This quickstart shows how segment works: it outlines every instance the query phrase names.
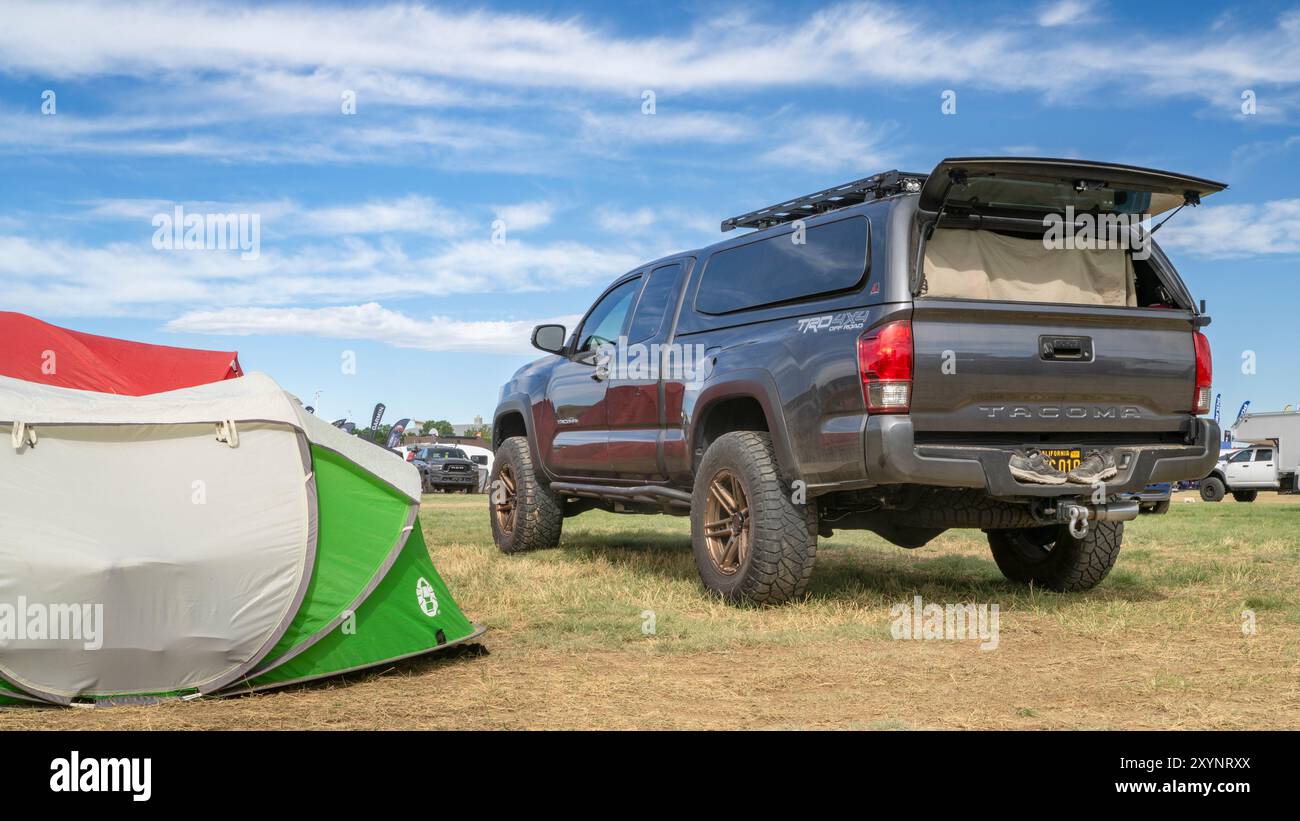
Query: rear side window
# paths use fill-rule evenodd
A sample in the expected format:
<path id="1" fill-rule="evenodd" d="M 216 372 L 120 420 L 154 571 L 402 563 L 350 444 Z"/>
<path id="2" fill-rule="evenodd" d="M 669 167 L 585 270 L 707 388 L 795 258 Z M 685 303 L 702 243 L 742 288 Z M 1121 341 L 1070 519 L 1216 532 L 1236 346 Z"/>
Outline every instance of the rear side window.
<path id="1" fill-rule="evenodd" d="M 1270 449 L 1262 449 L 1257 451 L 1256 452 L 1255 461 L 1260 462 L 1264 462 L 1271 461 L 1273 457 L 1273 451 Z"/>
<path id="2" fill-rule="evenodd" d="M 805 229 L 804 243 L 795 243 L 796 233 L 784 233 L 716 253 L 707 262 L 695 303 L 696 310 L 709 314 L 726 314 L 856 288 L 862 283 L 867 270 L 869 255 L 869 222 L 863 217 L 851 217 Z"/>
<path id="3" fill-rule="evenodd" d="M 652 271 L 640 297 L 627 336 L 630 343 L 642 342 L 656 335 L 662 328 L 670 300 L 677 292 L 677 287 L 680 281 L 683 267 L 679 262 L 657 268 Z"/>

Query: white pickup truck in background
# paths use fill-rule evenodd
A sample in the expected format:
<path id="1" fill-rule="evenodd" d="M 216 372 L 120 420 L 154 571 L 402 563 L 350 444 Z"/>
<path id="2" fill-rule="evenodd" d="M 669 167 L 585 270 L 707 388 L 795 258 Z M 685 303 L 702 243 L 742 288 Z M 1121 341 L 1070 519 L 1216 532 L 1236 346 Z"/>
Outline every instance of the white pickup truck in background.
<path id="1" fill-rule="evenodd" d="M 1239 502 L 1254 502 L 1260 490 L 1297 493 L 1297 474 L 1300 467 L 1300 413 L 1259 413 L 1249 415 L 1235 426 L 1232 433 L 1233 441 L 1251 443 L 1247 447 L 1228 453 L 1216 465 L 1214 469 L 1199 485 L 1203 501 L 1220 502 L 1228 492 Z"/>

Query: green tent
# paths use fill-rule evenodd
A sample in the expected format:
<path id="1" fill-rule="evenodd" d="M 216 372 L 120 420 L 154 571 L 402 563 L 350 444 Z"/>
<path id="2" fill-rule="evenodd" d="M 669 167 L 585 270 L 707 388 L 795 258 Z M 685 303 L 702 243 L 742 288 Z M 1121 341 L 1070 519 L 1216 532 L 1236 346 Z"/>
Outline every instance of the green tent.
<path id="1" fill-rule="evenodd" d="M 142 397 L 95 394 L 0 377 L 0 703 L 56 703 L 118 701 L 238 693 L 302 682 L 400 660 L 472 640 L 484 632 L 464 616 L 431 562 L 418 521 L 420 482 L 415 468 L 383 448 L 357 439 L 319 420 L 263 374 Z"/>

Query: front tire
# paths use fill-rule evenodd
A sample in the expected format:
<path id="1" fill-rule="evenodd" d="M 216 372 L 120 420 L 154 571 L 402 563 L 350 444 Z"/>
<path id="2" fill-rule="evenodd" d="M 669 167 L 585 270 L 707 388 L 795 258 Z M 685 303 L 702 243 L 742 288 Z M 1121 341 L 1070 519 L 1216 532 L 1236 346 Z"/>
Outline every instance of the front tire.
<path id="1" fill-rule="evenodd" d="M 502 552 L 508 554 L 555 547 L 559 544 L 563 519 L 561 502 L 536 475 L 527 439 L 523 437 L 510 437 L 498 449 L 493 466 L 488 498 L 492 532 L 495 543 Z"/>
<path id="2" fill-rule="evenodd" d="M 814 501 L 796 505 L 788 487 L 781 481 L 770 435 L 764 432 L 741 431 L 725 434 L 712 443 L 704 455 L 695 478 L 691 514 L 692 547 L 700 577 L 706 588 L 733 602 L 745 601 L 764 605 L 784 603 L 803 595 L 815 567 L 817 540 L 817 513 Z"/>
<path id="3" fill-rule="evenodd" d="M 1226 492 L 1226 487 L 1223 481 L 1216 477 L 1209 477 L 1200 481 L 1200 494 L 1203 501 L 1210 502 L 1219 502 L 1223 500 Z"/>
<path id="4" fill-rule="evenodd" d="M 1082 539 L 1073 538 L 1065 525 L 1051 525 L 1043 527 L 1013 530 L 990 531 L 987 535 L 996 565 L 1009 580 L 1062 592 L 1081 592 L 1093 588 L 1107 576 L 1117 560 L 1122 543 L 1124 526 L 1122 522 L 1094 522 Z"/>

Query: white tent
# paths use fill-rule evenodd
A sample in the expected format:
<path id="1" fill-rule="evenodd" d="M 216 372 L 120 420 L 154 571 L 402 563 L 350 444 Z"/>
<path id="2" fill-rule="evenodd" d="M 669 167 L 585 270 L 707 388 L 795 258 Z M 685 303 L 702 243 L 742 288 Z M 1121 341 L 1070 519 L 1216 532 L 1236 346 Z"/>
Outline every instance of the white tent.
<path id="1" fill-rule="evenodd" d="M 78 697 L 212 692 L 268 671 L 268 654 L 277 646 L 308 675 L 401 650 L 353 642 L 328 659 L 303 652 L 338 627 L 337 613 L 357 609 L 385 578 L 410 540 L 420 582 L 436 578 L 421 539 L 410 538 L 421 491 L 417 470 L 390 453 L 339 431 L 311 414 L 267 376 L 255 375 L 140 398 L 73 390 L 0 377 L 0 672 L 1 694 L 64 703 Z M 414 646 L 440 644 L 472 632 L 472 625 L 444 621 L 459 612 L 446 594 L 437 623 L 414 592 L 399 601 L 423 633 L 412 633 Z M 362 515 L 373 515 L 374 553 L 361 555 L 362 533 L 341 533 L 329 558 L 320 554 L 321 497 L 329 493 L 337 529 L 351 528 Z M 310 593 L 313 574 L 335 582 Z M 330 485 L 317 485 L 318 469 L 330 470 Z M 373 632 L 374 641 L 393 643 L 396 628 L 385 637 Z M 392 515 L 375 515 L 381 501 Z"/>

